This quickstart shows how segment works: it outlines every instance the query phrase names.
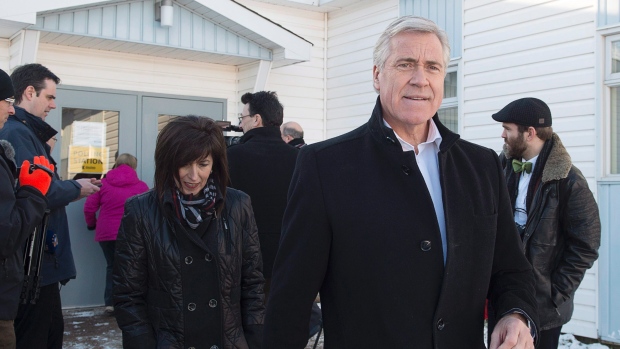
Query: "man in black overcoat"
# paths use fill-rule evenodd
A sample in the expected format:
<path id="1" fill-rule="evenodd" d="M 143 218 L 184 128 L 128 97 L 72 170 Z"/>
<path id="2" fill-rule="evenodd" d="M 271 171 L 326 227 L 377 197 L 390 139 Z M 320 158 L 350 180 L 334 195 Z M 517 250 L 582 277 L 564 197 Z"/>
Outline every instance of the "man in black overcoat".
<path id="1" fill-rule="evenodd" d="M 442 103 L 444 78 L 450 55 L 447 35 L 432 22 L 423 18 L 407 16 L 395 20 L 379 38 L 374 53 L 373 84 L 379 96 L 368 123 L 344 135 L 302 148 L 290 187 L 280 246 L 274 267 L 271 291 L 265 322 L 263 348 L 292 349 L 305 347 L 310 304 L 319 290 L 321 295 L 326 349 L 372 348 L 485 349 L 483 337 L 485 298 L 489 297 L 500 318 L 492 335 L 491 348 L 533 348 L 537 320 L 532 269 L 522 253 L 498 156 L 494 151 L 465 141 L 442 125 L 436 113 Z"/>
<path id="2" fill-rule="evenodd" d="M 229 148 L 227 154 L 229 166 L 230 186 L 246 193 L 250 196 L 258 230 L 263 260 L 263 273 L 266 280 L 265 291 L 265 301 L 267 302 L 273 264 L 278 247 L 284 212 L 287 200 L 287 193 L 297 158 L 298 150 L 286 144 L 281 137 L 280 126 L 283 121 L 283 107 L 279 101 L 276 92 L 261 91 L 254 93 L 246 93 L 241 97 L 241 101 L 244 105 L 243 111 L 239 117 L 239 126 L 243 129 L 244 135 L 240 138 L 240 143 Z"/>

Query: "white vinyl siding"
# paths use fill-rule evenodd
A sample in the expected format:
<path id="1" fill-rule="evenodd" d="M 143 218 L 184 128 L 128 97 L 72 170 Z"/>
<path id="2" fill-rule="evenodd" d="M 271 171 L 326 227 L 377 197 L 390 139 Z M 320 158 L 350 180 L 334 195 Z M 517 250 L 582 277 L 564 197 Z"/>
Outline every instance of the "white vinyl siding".
<path id="1" fill-rule="evenodd" d="M 4 70 L 6 73 L 10 75 L 9 67 L 10 57 L 10 41 L 7 39 L 1 39 L 0 37 L 0 69 Z"/>
<path id="2" fill-rule="evenodd" d="M 596 155 L 595 78 L 595 35 L 596 0 L 517 1 L 467 0 L 463 3 L 464 13 L 463 48 L 463 125 L 461 129 L 463 138 L 500 151 L 503 143 L 500 137 L 502 130 L 501 125 L 492 119 L 491 115 L 513 100 L 525 97 L 539 97 L 548 104 L 552 113 L 554 131 L 559 135 L 571 156 L 573 162 L 583 173 L 589 183 L 590 189 L 596 193 Z M 596 263 L 587 273 L 575 297 L 575 309 L 572 320 L 562 330 L 593 338 L 597 338 L 598 276 L 598 267 Z"/>
<path id="3" fill-rule="evenodd" d="M 439 27 L 445 31 L 449 39 L 451 51 L 451 59 L 456 58 L 461 56 L 462 42 L 462 4 L 463 0 L 400 0 L 400 16 L 413 15 L 427 18 L 435 22 Z"/>
<path id="4" fill-rule="evenodd" d="M 374 107 L 377 96 L 372 83 L 373 49 L 377 39 L 390 22 L 398 18 L 399 13 L 398 0 L 386 0 L 382 1 L 368 1 L 329 13 L 328 22 L 327 93 L 327 138 L 331 138 L 349 131 L 367 122 Z"/>
<path id="5" fill-rule="evenodd" d="M 228 120 L 236 123 L 237 104 L 236 106 L 237 70 L 236 66 L 229 66 L 128 54 L 47 44 L 40 44 L 38 56 L 38 62 L 44 65 L 61 78 L 61 83 L 66 85 L 146 92 L 185 96 L 223 98 L 228 100 Z"/>
<path id="6" fill-rule="evenodd" d="M 304 138 L 307 143 L 314 143 L 325 139 L 324 130 L 324 120 L 325 110 L 324 106 L 325 82 L 323 71 L 324 67 L 325 45 L 325 14 L 321 13 L 244 0 L 239 2 L 307 40 L 313 44 L 310 61 L 272 69 L 267 80 L 266 90 L 277 92 L 280 101 L 284 107 L 284 122 L 293 121 L 298 122 L 304 130 Z M 244 88 L 253 88 L 244 84 L 240 89 L 240 94 Z M 241 111 L 242 106 L 240 104 L 237 113 Z"/>

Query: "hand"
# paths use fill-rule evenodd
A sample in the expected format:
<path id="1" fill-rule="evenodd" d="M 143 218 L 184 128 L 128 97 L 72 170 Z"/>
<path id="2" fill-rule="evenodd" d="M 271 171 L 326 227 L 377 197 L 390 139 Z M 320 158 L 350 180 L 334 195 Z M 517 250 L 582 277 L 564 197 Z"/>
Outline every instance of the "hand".
<path id="1" fill-rule="evenodd" d="M 34 156 L 34 165 L 31 166 L 30 162 L 28 160 L 24 160 L 20 169 L 19 180 L 21 186 L 31 186 L 39 190 L 44 195 L 46 195 L 49 189 L 54 171 L 54 165 L 50 164 L 48 160 L 43 156 Z"/>
<path id="2" fill-rule="evenodd" d="M 101 182 L 93 178 L 82 178 L 77 180 L 76 180 L 80 185 L 81 187 L 80 194 L 78 198 L 75 200 L 79 200 L 88 196 L 100 190 L 100 188 L 93 183 Z"/>
<path id="3" fill-rule="evenodd" d="M 519 314 L 509 314 L 500 319 L 495 327 L 491 337 L 490 349 L 534 349 L 534 345 L 530 330 L 527 326 L 527 322 L 523 316 Z"/>

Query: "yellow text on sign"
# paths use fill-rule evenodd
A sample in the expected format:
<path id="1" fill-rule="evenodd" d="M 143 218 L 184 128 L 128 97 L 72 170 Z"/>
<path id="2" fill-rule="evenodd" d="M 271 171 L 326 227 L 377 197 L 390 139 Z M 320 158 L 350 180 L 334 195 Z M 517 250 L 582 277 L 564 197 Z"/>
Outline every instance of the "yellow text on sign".
<path id="1" fill-rule="evenodd" d="M 68 159 L 69 163 L 69 173 L 103 173 L 107 166 L 109 147 L 77 146 L 71 145 L 69 148 L 69 155 Z"/>

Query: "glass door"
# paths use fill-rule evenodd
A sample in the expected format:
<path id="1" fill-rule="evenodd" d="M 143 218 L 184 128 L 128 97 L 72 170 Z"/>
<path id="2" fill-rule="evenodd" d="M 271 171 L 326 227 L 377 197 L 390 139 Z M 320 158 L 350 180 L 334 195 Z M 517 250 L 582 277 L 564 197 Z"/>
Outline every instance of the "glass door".
<path id="1" fill-rule="evenodd" d="M 145 96 L 142 100 L 142 108 L 143 112 L 142 125 L 141 159 L 149 159 L 149 161 L 139 161 L 139 165 L 142 175 L 141 179 L 147 183 L 149 187 L 153 187 L 154 169 L 154 156 L 157 136 L 162 128 L 171 120 L 178 116 L 191 115 L 202 116 L 211 118 L 215 120 L 222 120 L 226 114 L 226 104 L 225 100 L 191 100 L 178 98 L 158 97 Z"/>
<path id="2" fill-rule="evenodd" d="M 57 108 L 51 111 L 46 120 L 58 132 L 52 154 L 58 165 L 58 172 L 62 179 L 75 179 L 87 177 L 102 178 L 112 166 L 114 162 L 114 155 L 118 151 L 135 154 L 137 147 L 136 135 L 138 96 L 98 91 L 80 90 L 60 85 L 57 91 Z M 78 276 L 61 289 L 62 307 L 80 307 L 102 305 L 104 301 L 105 276 L 106 262 L 98 243 L 94 241 L 94 231 L 87 230 L 83 212 L 84 199 L 70 203 L 66 208 L 72 249 Z"/>

